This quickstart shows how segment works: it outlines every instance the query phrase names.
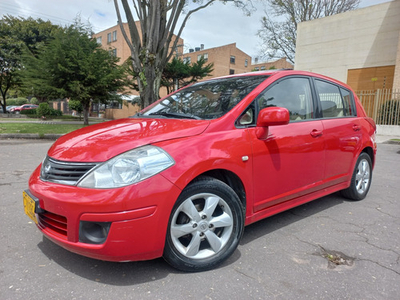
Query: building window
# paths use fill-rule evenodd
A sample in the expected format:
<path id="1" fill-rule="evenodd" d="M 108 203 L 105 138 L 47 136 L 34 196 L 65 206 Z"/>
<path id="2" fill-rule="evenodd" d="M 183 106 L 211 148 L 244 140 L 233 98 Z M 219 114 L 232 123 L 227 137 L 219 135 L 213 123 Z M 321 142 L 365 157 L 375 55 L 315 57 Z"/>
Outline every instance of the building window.
<path id="1" fill-rule="evenodd" d="M 249 66 L 248 65 L 248 60 L 246 58 L 245 63 L 245 67 Z"/>
<path id="2" fill-rule="evenodd" d="M 183 60 L 184 63 L 186 63 L 190 64 L 191 62 L 191 57 L 184 57 Z"/>
<path id="3" fill-rule="evenodd" d="M 111 33 L 108 33 L 107 36 L 107 43 L 111 43 Z"/>
<path id="4" fill-rule="evenodd" d="M 260 70 L 266 70 L 266 67 L 265 66 L 261 66 Z"/>
<path id="5" fill-rule="evenodd" d="M 235 74 L 235 72 L 232 68 L 231 70 L 230 68 L 229 73 L 231 75 Z"/>
<path id="6" fill-rule="evenodd" d="M 102 43 L 102 37 L 101 36 L 96 38 L 97 43 L 101 45 Z"/>
<path id="7" fill-rule="evenodd" d="M 117 39 L 117 31 L 115 31 L 117 30 L 113 31 L 112 36 L 112 41 L 116 41 Z"/>
<path id="8" fill-rule="evenodd" d="M 208 53 L 203 54 L 197 56 L 197 61 L 198 61 L 203 57 L 205 62 L 209 61 L 208 60 Z"/>
<path id="9" fill-rule="evenodd" d="M 255 67 L 254 69 L 255 71 L 259 71 L 259 67 Z"/>
<path id="10" fill-rule="evenodd" d="M 230 56 L 230 62 L 231 64 L 235 64 L 235 56 Z"/>

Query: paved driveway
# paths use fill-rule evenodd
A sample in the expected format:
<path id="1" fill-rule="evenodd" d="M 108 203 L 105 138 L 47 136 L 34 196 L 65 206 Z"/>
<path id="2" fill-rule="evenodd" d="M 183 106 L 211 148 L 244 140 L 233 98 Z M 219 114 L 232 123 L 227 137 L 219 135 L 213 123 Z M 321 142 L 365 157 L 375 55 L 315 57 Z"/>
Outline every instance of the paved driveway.
<path id="1" fill-rule="evenodd" d="M 246 227 L 244 237 L 236 252 L 222 267 L 208 272 L 185 274 L 172 269 L 161 259 L 144 262 L 120 263 L 103 262 L 79 256 L 62 249 L 43 237 L 23 211 L 22 192 L 27 186 L 29 175 L 42 160 L 52 142 L 25 140 L 0 140 L 0 299 L 204 299 L 400 299 L 400 145 L 380 144 L 371 190 L 367 198 L 360 202 L 348 202 L 335 194 L 296 208 Z"/>

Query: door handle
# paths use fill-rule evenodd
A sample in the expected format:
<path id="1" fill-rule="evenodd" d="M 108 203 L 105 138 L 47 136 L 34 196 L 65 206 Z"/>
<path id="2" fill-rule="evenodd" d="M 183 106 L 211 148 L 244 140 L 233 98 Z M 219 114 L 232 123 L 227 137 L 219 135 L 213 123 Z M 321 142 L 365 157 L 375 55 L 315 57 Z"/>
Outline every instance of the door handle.
<path id="1" fill-rule="evenodd" d="M 322 130 L 318 130 L 314 129 L 315 130 L 312 130 L 310 134 L 312 137 L 317 138 L 317 137 L 322 136 L 323 132 Z"/>
<path id="2" fill-rule="evenodd" d="M 353 130 L 356 131 L 360 131 L 361 130 L 361 126 L 354 124 L 353 126 Z"/>

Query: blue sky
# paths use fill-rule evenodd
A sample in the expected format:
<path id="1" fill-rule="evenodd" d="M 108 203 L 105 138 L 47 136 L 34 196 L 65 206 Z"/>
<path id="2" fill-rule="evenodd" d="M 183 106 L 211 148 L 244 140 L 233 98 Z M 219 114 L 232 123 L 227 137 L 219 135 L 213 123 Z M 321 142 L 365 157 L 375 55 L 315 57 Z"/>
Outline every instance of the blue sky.
<path id="1" fill-rule="evenodd" d="M 259 56 L 260 42 L 256 35 L 260 27 L 260 20 L 264 13 L 264 8 L 261 0 L 256 2 L 256 9 L 250 17 L 246 16 L 243 12 L 229 4 L 224 5 L 217 2 L 211 6 L 192 15 L 187 24 L 183 32 L 182 37 L 184 39 L 186 52 L 191 48 L 199 47 L 203 43 L 206 49 L 232 43 L 236 43 L 238 48 L 253 57 Z M 88 20 L 92 24 L 94 32 L 99 32 L 115 25 L 117 21 L 113 1 L 109 0 L 1 0 L 0 5 L 0 15 L 9 14 L 16 16 L 39 18 L 63 25 L 72 23 L 75 17 L 79 14 L 84 21 Z M 359 8 L 390 1 L 388 0 L 362 0 Z"/>

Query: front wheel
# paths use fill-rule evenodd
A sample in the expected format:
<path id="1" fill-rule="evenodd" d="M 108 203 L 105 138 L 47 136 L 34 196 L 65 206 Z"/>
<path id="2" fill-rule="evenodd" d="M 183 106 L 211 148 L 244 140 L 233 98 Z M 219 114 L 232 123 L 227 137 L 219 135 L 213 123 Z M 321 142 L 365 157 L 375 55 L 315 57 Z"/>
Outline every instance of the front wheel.
<path id="1" fill-rule="evenodd" d="M 204 177 L 192 183 L 184 189 L 177 201 L 172 211 L 169 222 L 164 253 L 164 259 L 174 267 L 183 271 L 187 271 L 191 272 L 208 270 L 216 267 L 228 258 L 236 249 L 242 235 L 244 226 L 244 210 L 240 201 L 236 193 L 226 184 L 216 179 L 209 177 Z"/>
<path id="2" fill-rule="evenodd" d="M 371 184 L 372 176 L 372 164 L 370 156 L 366 153 L 362 152 L 358 159 L 354 170 L 349 188 L 346 189 L 341 192 L 342 196 L 352 200 L 361 200 L 365 198 L 369 190 Z"/>

